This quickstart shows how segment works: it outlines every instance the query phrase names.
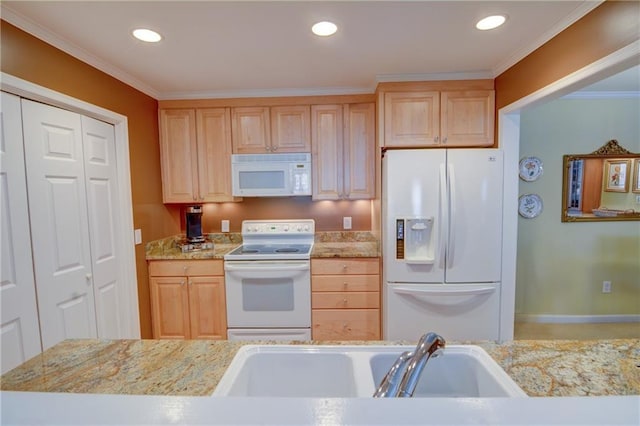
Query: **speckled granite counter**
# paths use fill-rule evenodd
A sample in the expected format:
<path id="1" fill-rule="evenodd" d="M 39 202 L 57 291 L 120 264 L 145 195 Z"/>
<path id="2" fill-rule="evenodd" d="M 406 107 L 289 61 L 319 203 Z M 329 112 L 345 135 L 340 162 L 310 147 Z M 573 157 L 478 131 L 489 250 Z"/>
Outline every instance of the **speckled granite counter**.
<path id="1" fill-rule="evenodd" d="M 2 376 L 0 386 L 2 390 L 54 392 L 202 396 L 211 394 L 239 348 L 248 342 L 189 340 L 66 340 Z M 640 339 L 577 341 L 516 341 L 500 344 L 489 342 L 475 342 L 487 351 L 529 396 L 573 396 L 640 395 Z M 305 342 L 315 344 L 403 344 L 407 342 Z"/>
<path id="2" fill-rule="evenodd" d="M 380 251 L 378 239 L 370 232 L 362 231 L 337 232 L 316 232 L 314 246 L 311 254 L 311 258 L 346 257 L 380 257 Z M 232 250 L 242 243 L 242 235 L 237 233 L 225 233 L 223 234 L 208 234 L 208 239 L 214 242 L 214 249 L 194 251 L 183 253 L 177 244 L 184 236 L 178 235 L 146 243 L 146 260 L 202 259 L 223 259 L 225 254 Z"/>

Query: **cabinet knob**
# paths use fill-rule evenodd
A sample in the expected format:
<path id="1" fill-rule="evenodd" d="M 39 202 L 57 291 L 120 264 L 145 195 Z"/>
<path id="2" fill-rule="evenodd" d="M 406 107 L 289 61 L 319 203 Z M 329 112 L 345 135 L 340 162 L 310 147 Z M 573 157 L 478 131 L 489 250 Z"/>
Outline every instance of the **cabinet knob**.
<path id="1" fill-rule="evenodd" d="M 343 283 L 343 288 L 346 289 L 347 289 L 348 285 L 348 283 L 346 282 Z"/>
<path id="2" fill-rule="evenodd" d="M 438 143 L 439 139 L 439 136 L 435 136 L 434 138 L 434 142 L 437 143 Z"/>
<path id="3" fill-rule="evenodd" d="M 345 299 L 347 298 L 343 299 L 343 305 L 345 305 L 346 307 L 347 303 L 347 299 Z"/>
<path id="4" fill-rule="evenodd" d="M 444 137 L 442 143 L 445 144 L 447 143 L 448 137 Z"/>
<path id="5" fill-rule="evenodd" d="M 278 149 L 277 145 L 276 147 L 272 147 L 272 151 L 276 151 Z"/>
<path id="6" fill-rule="evenodd" d="M 347 270 L 348 266 L 345 264 L 344 264 L 342 269 L 345 271 Z"/>
<path id="7" fill-rule="evenodd" d="M 271 151 L 271 147 L 265 147 L 266 152 L 267 151 Z"/>
<path id="8" fill-rule="evenodd" d="M 185 282 L 183 279 L 180 283 L 181 287 L 182 286 L 186 283 Z"/>
<path id="9" fill-rule="evenodd" d="M 87 283 L 89 284 L 91 283 L 92 275 L 91 273 L 87 273 L 85 276 Z"/>

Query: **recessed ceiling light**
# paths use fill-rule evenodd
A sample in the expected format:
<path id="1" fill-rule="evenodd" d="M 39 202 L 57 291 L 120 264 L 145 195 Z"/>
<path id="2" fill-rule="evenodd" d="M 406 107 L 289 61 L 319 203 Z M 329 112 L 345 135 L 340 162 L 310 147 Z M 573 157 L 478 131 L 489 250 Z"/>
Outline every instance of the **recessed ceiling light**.
<path id="1" fill-rule="evenodd" d="M 502 15 L 492 15 L 494 16 L 489 16 L 481 20 L 476 24 L 476 28 L 480 30 L 488 30 L 496 28 L 503 24 L 506 20 L 506 16 Z"/>
<path id="2" fill-rule="evenodd" d="M 141 29 L 136 29 L 132 31 L 132 34 L 138 39 L 145 42 L 158 42 L 163 38 L 160 34 L 152 30 L 140 28 Z"/>
<path id="3" fill-rule="evenodd" d="M 312 26 L 312 32 L 319 36 L 328 36 L 332 35 L 337 31 L 337 27 L 334 23 L 326 21 L 322 21 L 317 23 Z"/>

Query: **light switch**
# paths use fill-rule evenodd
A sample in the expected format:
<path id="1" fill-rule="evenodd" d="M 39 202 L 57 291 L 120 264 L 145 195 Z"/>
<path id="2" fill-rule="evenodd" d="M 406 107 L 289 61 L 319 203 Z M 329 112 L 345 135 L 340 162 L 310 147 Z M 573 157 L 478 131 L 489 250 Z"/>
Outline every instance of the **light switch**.
<path id="1" fill-rule="evenodd" d="M 135 229 L 134 232 L 134 240 L 136 245 L 138 245 L 142 243 L 142 238 L 141 229 Z"/>

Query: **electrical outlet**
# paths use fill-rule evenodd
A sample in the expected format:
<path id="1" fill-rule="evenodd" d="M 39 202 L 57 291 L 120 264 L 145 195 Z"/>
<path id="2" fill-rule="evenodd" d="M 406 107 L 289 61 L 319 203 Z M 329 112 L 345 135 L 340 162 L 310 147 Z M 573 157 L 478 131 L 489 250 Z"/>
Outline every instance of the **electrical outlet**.
<path id="1" fill-rule="evenodd" d="M 229 232 L 230 228 L 230 221 L 228 220 L 222 220 L 221 223 L 221 232 Z"/>
<path id="2" fill-rule="evenodd" d="M 352 228 L 352 217 L 343 217 L 343 229 L 348 230 Z"/>
<path id="3" fill-rule="evenodd" d="M 611 291 L 612 285 L 611 281 L 603 281 L 602 286 L 602 293 L 610 293 Z"/>
<path id="4" fill-rule="evenodd" d="M 142 238 L 141 229 L 135 229 L 134 232 L 134 240 L 136 245 L 141 244 L 142 242 Z"/>
<path id="5" fill-rule="evenodd" d="M 636 195 L 635 198 L 636 204 L 640 204 L 640 195 Z"/>

